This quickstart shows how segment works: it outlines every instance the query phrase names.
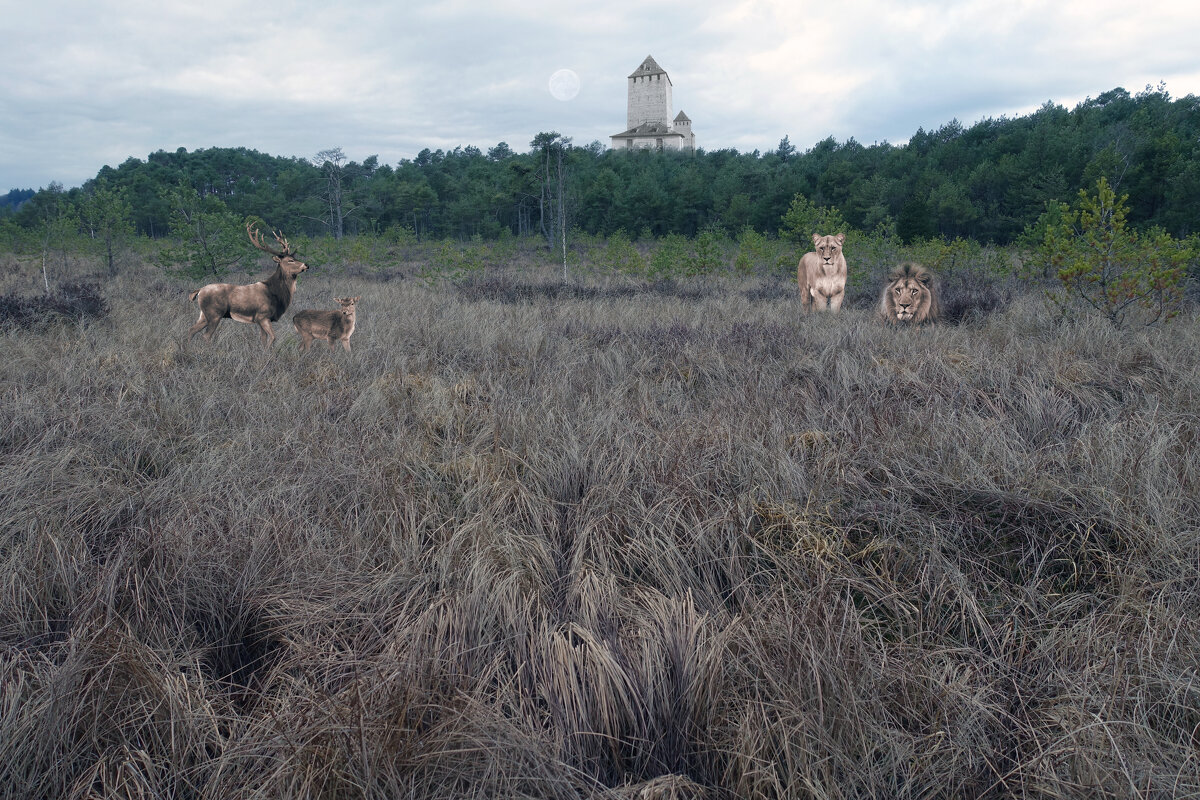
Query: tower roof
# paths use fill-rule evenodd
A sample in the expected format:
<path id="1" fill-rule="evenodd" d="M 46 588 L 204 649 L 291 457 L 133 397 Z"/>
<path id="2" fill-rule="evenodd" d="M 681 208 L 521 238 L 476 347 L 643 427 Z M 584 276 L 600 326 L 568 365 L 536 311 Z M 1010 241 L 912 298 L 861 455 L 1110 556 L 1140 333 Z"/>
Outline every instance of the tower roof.
<path id="1" fill-rule="evenodd" d="M 649 54 L 642 63 L 628 78 L 643 77 L 658 74 L 668 74 L 657 63 Z"/>
<path id="2" fill-rule="evenodd" d="M 674 122 L 691 122 L 690 118 L 681 110 L 674 119 Z"/>
<path id="3" fill-rule="evenodd" d="M 685 134 L 673 130 L 665 124 L 649 122 L 631 128 L 621 133 L 612 135 L 610 138 L 628 138 L 633 139 L 645 137 L 676 137 L 683 138 Z"/>

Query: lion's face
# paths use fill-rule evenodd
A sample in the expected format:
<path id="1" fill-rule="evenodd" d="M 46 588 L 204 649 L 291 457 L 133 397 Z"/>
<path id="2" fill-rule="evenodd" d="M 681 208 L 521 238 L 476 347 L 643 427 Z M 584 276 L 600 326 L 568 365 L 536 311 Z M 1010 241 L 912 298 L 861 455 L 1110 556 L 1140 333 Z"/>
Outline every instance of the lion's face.
<path id="1" fill-rule="evenodd" d="M 923 293 L 924 287 L 917 281 L 913 279 L 904 279 L 895 283 L 892 288 L 892 295 L 896 318 L 901 321 L 911 321 L 914 317 Z"/>
<path id="2" fill-rule="evenodd" d="M 842 252 L 842 247 L 845 238 L 844 234 L 822 236 L 814 233 L 812 237 L 815 251 L 821 260 L 822 265 L 835 265 Z"/>
<path id="3" fill-rule="evenodd" d="M 880 312 L 884 319 L 894 324 L 931 322 L 937 320 L 939 308 L 933 277 L 929 271 L 917 264 L 906 263 L 902 265 L 889 276 L 889 283 L 884 289 L 880 305 Z"/>

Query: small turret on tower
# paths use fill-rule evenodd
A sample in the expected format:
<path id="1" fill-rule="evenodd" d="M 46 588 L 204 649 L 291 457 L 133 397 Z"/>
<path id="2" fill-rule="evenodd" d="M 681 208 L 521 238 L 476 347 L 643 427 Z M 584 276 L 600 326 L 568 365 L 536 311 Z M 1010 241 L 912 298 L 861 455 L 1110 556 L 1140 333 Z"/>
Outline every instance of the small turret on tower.
<path id="1" fill-rule="evenodd" d="M 695 148 L 695 137 L 691 130 L 691 119 L 681 110 L 674 119 L 672 129 L 685 137 L 682 143 L 682 149 L 694 152 Z"/>

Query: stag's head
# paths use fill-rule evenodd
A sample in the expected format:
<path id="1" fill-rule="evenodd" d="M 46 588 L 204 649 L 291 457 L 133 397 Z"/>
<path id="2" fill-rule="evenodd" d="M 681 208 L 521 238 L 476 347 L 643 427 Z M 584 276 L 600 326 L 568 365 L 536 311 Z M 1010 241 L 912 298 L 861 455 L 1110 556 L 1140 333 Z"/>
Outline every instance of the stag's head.
<path id="1" fill-rule="evenodd" d="M 340 313 L 347 317 L 353 318 L 356 311 L 356 304 L 362 296 L 353 296 L 355 297 L 337 298 L 333 298 L 340 304 Z"/>
<path id="2" fill-rule="evenodd" d="M 272 231 L 280 249 L 274 249 L 264 244 L 259 230 L 248 222 L 246 228 L 251 243 L 258 249 L 270 254 L 285 276 L 293 279 L 301 272 L 307 270 L 307 265 L 296 258 L 296 253 L 291 248 L 285 237 L 278 231 Z"/>

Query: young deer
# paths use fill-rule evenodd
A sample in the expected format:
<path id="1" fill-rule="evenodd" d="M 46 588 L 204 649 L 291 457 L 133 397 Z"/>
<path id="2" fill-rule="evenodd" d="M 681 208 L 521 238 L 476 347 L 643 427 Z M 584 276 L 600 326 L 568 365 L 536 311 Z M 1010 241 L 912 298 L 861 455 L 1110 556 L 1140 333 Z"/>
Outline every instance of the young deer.
<path id="1" fill-rule="evenodd" d="M 293 324 L 302 338 L 300 351 L 308 351 L 313 339 L 317 338 L 329 341 L 332 351 L 339 340 L 347 352 L 351 351 L 349 339 L 355 328 L 355 320 L 356 304 L 361 296 L 334 299 L 342 306 L 339 310 L 314 310 L 308 309 L 297 312 L 293 317 Z"/>

